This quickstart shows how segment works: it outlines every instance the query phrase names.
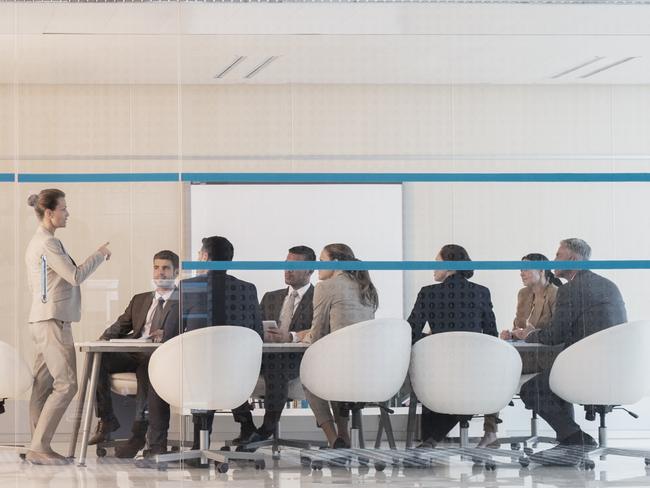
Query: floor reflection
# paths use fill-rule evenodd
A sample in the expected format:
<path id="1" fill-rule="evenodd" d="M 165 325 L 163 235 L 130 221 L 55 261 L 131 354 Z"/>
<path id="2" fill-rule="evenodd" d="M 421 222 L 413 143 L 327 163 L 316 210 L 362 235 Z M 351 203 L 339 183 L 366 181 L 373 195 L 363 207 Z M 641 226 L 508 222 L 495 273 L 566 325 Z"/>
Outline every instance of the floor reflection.
<path id="1" fill-rule="evenodd" d="M 0 452 L 0 487 L 13 486 L 20 488 L 101 488 L 106 487 L 129 488 L 171 488 L 185 485 L 194 487 L 291 488 L 330 485 L 343 486 L 362 486 L 375 485 L 399 488 L 498 487 L 556 487 L 560 488 L 587 487 L 650 487 L 650 471 L 646 471 L 643 460 L 611 457 L 606 460 L 596 460 L 596 470 L 586 471 L 577 468 L 534 466 L 528 468 L 498 467 L 496 471 L 487 471 L 481 466 L 474 466 L 469 462 L 452 459 L 449 464 L 425 468 L 408 468 L 387 466 L 384 471 L 378 471 L 372 466 L 334 467 L 326 466 L 319 471 L 300 466 L 299 457 L 286 451 L 281 461 L 267 461 L 267 470 L 257 470 L 251 465 L 232 464 L 227 474 L 220 474 L 212 470 L 188 469 L 172 464 L 167 471 L 136 468 L 130 460 L 120 460 L 110 457 L 89 459 L 87 467 L 83 468 L 73 465 L 61 467 L 31 466 L 10 452 Z"/>

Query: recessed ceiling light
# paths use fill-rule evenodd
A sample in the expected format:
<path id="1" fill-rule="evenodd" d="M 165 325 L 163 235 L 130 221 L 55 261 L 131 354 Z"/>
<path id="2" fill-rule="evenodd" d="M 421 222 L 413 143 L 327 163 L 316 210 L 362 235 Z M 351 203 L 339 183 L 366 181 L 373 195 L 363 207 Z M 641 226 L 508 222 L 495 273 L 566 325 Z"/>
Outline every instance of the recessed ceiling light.
<path id="1" fill-rule="evenodd" d="M 233 69 L 241 62 L 245 59 L 246 59 L 246 56 L 238 56 L 235 60 L 218 74 L 213 78 L 217 79 L 221 79 L 229 72 Z"/>
<path id="2" fill-rule="evenodd" d="M 556 79 L 587 66 L 605 58 L 602 56 L 597 56 L 590 59 L 566 70 L 559 73 L 551 77 L 551 79 Z"/>
<path id="3" fill-rule="evenodd" d="M 596 74 L 612 68 L 637 58 L 636 56 L 632 57 L 628 57 L 609 64 L 596 70 L 581 76 L 579 77 L 583 79 L 587 78 Z"/>
<path id="4" fill-rule="evenodd" d="M 259 65 L 256 67 L 243 78 L 249 79 L 256 75 L 263 69 L 269 66 L 272 62 L 278 58 L 278 56 L 270 56 Z"/>

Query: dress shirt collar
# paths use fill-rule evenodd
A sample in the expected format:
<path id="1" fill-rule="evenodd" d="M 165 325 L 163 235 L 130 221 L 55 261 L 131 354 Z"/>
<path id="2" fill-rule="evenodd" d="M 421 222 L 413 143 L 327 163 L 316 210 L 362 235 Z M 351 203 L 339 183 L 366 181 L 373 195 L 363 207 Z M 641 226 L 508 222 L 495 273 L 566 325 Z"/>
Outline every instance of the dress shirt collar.
<path id="1" fill-rule="evenodd" d="M 173 293 L 175 289 L 171 289 L 169 290 L 168 290 L 163 293 L 160 293 L 157 289 L 154 293 L 154 300 L 157 301 L 161 298 L 166 302 L 167 302 Z"/>
<path id="2" fill-rule="evenodd" d="M 297 296 L 298 301 L 302 299 L 305 294 L 308 290 L 311 285 L 311 281 L 304 286 L 296 290 L 298 294 L 298 298 Z M 287 290 L 287 296 L 291 294 L 291 293 L 294 289 L 293 287 L 289 286 Z"/>

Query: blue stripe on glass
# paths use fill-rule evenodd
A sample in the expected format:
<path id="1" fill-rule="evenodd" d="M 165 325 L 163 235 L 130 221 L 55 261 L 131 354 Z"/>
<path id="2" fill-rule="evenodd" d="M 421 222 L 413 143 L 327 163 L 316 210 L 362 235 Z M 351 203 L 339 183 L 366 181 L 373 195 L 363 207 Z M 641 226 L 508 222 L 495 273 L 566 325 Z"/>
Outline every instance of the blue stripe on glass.
<path id="1" fill-rule="evenodd" d="M 197 183 L 369 183 L 390 183 L 394 184 L 412 182 L 561 182 L 650 182 L 650 173 L 181 173 L 181 180 Z"/>
<path id="2" fill-rule="evenodd" d="M 180 173 L 63 173 L 59 174 L 45 173 L 40 174 L 34 173 L 28 173 L 26 174 L 18 174 L 18 181 L 22 183 L 60 183 L 64 182 L 69 183 L 74 183 L 78 182 L 83 183 L 104 183 L 127 182 L 176 182 L 180 181 Z"/>
<path id="3" fill-rule="evenodd" d="M 26 183 L 70 182 L 100 182 L 166 182 L 185 181 L 197 183 L 346 183 L 378 183 L 395 184 L 413 182 L 445 182 L 452 183 L 475 182 L 480 183 L 537 182 L 550 183 L 611 182 L 623 183 L 628 182 L 650 182 L 650 173 L 61 173 L 27 173 L 18 175 L 18 181 Z M 11 173 L 0 173 L 0 181 L 10 182 L 14 181 L 15 175 Z"/>
<path id="4" fill-rule="evenodd" d="M 592 261 L 314 261 L 210 261 L 206 262 L 198 261 L 183 261 L 182 267 L 187 270 L 301 270 L 310 269 L 383 270 L 405 271 L 426 270 L 499 270 L 544 269 L 566 269 L 573 270 L 596 269 L 650 269 L 650 260 L 596 260 Z"/>

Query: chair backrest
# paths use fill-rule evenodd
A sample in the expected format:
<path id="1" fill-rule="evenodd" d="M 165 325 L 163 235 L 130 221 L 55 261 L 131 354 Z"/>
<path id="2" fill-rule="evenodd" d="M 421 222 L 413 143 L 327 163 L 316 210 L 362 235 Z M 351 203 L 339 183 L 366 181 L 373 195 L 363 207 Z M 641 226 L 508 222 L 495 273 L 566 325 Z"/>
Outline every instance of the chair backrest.
<path id="1" fill-rule="evenodd" d="M 305 353 L 301 363 L 300 376 L 302 384 L 318 397 L 331 401 L 364 402 L 382 402 L 389 399 L 398 392 L 407 374 L 411 347 L 411 329 L 407 322 L 402 319 L 392 319 L 387 318 L 365 321 L 345 327 L 323 337 L 309 347 Z"/>
<path id="2" fill-rule="evenodd" d="M 24 394 L 31 386 L 33 382 L 33 376 L 31 370 L 27 364 L 15 349 L 15 348 L 8 344 L 0 341 L 0 400 L 4 398 L 17 398 Z"/>
<path id="3" fill-rule="evenodd" d="M 459 331 L 435 334 L 420 340 L 413 347 L 410 375 L 412 386 L 419 400 L 430 410 L 440 413 L 463 415 L 484 414 L 497 412 L 508 404 L 517 390 L 522 367 L 522 362 L 519 354 L 513 346 L 504 341 L 488 335 L 474 332 L 463 332 Z"/>
<path id="4" fill-rule="evenodd" d="M 558 396 L 571 403 L 587 405 L 629 405 L 637 402 L 650 392 L 650 380 L 647 375 L 650 370 L 650 321 L 635 321 L 614 326 L 591 335 L 575 343 L 560 353 L 555 360 L 550 373 L 550 387 Z"/>
<path id="5" fill-rule="evenodd" d="M 231 409 L 241 405 L 250 397 L 259 376 L 262 356 L 262 341 L 259 335 L 249 328 L 234 326 L 216 326 L 199 329 L 179 335 L 161 345 L 152 355 L 149 365 L 149 375 L 151 383 L 160 397 L 176 408 L 204 410 Z"/>

